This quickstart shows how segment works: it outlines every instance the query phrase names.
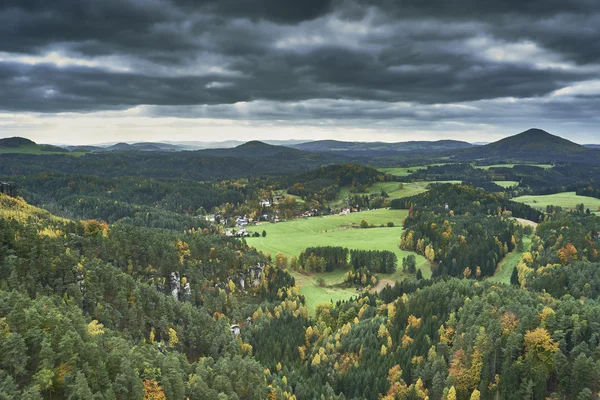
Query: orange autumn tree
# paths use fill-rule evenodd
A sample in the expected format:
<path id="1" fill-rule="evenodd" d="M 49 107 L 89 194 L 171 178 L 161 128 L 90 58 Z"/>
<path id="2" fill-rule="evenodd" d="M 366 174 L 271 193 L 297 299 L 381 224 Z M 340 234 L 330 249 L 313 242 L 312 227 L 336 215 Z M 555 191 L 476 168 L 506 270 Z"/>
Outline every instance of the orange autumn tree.
<path id="1" fill-rule="evenodd" d="M 166 397 L 164 393 L 163 388 L 159 385 L 157 381 L 146 379 L 144 382 L 143 388 L 144 396 L 144 400 L 166 400 Z"/>
<path id="2" fill-rule="evenodd" d="M 578 259 L 578 252 L 576 248 L 572 243 L 568 243 L 564 248 L 559 249 L 557 253 L 558 253 L 559 258 L 562 265 L 566 265 L 569 263 Z"/>

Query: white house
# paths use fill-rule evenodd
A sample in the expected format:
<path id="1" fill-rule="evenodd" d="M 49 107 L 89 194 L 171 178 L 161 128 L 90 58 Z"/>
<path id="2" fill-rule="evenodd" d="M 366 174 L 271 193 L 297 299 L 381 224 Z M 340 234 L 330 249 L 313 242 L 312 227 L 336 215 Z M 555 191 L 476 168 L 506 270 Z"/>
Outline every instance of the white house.
<path id="1" fill-rule="evenodd" d="M 241 228 L 237 231 L 236 236 L 241 237 L 247 237 L 249 236 L 249 232 L 245 229 L 243 228 Z"/>

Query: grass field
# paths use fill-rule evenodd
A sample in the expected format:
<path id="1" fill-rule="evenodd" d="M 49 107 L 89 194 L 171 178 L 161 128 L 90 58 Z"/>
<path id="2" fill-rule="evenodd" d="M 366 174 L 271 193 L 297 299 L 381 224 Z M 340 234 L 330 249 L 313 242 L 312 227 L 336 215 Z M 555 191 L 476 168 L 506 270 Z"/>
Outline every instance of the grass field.
<path id="1" fill-rule="evenodd" d="M 443 163 L 439 164 L 432 164 L 420 166 L 406 167 L 385 167 L 377 168 L 380 172 L 388 173 L 394 176 L 404 177 L 409 175 L 417 171 L 427 169 L 428 166 L 437 166 L 446 165 Z"/>
<path id="2" fill-rule="evenodd" d="M 485 169 L 483 170 L 488 170 L 492 168 L 512 168 L 517 165 L 528 166 L 534 166 L 546 169 L 552 168 L 553 166 L 554 165 L 546 164 L 538 164 L 528 163 L 524 163 L 522 164 L 501 164 L 487 165 L 483 166 L 473 165 L 474 168 Z"/>
<path id="3" fill-rule="evenodd" d="M 565 209 L 575 209 L 577 205 L 583 203 L 585 208 L 589 208 L 592 211 L 598 211 L 600 207 L 600 199 L 583 196 L 579 196 L 574 192 L 564 192 L 550 195 L 528 196 L 523 196 L 514 198 L 511 200 L 527 204 L 534 208 L 545 211 L 548 205 L 559 206 Z"/>
<path id="4" fill-rule="evenodd" d="M 247 238 L 248 243 L 261 251 L 270 253 L 273 257 L 279 252 L 286 254 L 289 258 L 299 255 L 306 247 L 321 246 L 340 246 L 352 249 L 369 250 L 391 250 L 397 255 L 399 262 L 399 267 L 397 272 L 391 275 L 380 274 L 380 278 L 392 281 L 401 279 L 405 276 L 401 271 L 401 259 L 412 253 L 398 249 L 402 229 L 402 220 L 408 215 L 406 210 L 379 209 L 340 216 L 317 217 L 305 219 L 297 219 L 287 222 L 269 223 L 248 227 L 248 231 L 267 232 L 267 237 Z M 305 275 L 306 274 L 294 273 L 302 294 L 306 296 L 309 309 L 312 313 L 319 302 L 347 299 L 356 294 L 355 289 L 340 288 L 334 286 L 342 282 L 344 271 L 335 271 L 330 273 Z M 424 257 L 417 255 L 417 268 L 421 269 L 424 277 L 429 277 L 431 273 L 430 264 Z M 378 228 L 361 229 L 357 228 L 363 219 L 373 224 Z M 319 277 L 323 277 L 327 285 L 332 287 L 321 288 L 317 286 L 316 281 Z M 396 227 L 378 227 L 382 224 L 386 225 L 389 222 L 393 222 Z"/>
<path id="5" fill-rule="evenodd" d="M 31 145 L 24 145 L 16 147 L 0 147 L 0 154 L 20 154 L 43 155 L 60 154 L 73 156 L 77 157 L 81 156 L 85 154 L 84 152 L 74 152 L 48 151 L 43 151 L 43 146 L 33 144 Z"/>
<path id="6" fill-rule="evenodd" d="M 515 250 L 509 253 L 502 259 L 498 265 L 496 272 L 493 277 L 488 278 L 489 281 L 510 284 L 510 278 L 513 271 L 514 267 L 516 267 L 524 251 L 526 251 L 528 251 L 531 245 L 532 237 L 530 236 L 525 236 L 523 239 L 523 251 L 519 251 Z"/>
<path id="7" fill-rule="evenodd" d="M 377 168 L 378 170 L 382 172 L 392 174 L 390 175 L 402 177 L 407 176 L 419 170 L 422 170 L 427 168 L 427 166 L 416 166 L 412 167 L 393 167 Z"/>
<path id="8" fill-rule="evenodd" d="M 494 183 L 504 188 L 513 187 L 515 187 L 519 185 L 519 182 L 515 181 L 494 181 Z"/>

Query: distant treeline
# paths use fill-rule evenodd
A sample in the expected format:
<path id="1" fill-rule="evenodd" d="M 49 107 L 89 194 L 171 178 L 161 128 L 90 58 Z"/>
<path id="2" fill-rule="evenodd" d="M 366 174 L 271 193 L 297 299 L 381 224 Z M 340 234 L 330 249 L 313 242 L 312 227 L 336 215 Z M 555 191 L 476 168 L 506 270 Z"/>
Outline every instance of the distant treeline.
<path id="1" fill-rule="evenodd" d="M 498 186 L 492 186 L 494 181 L 514 181 L 519 182 L 519 190 L 529 190 L 533 194 L 550 194 L 567 191 L 574 191 L 580 188 L 587 187 L 600 188 L 600 183 L 597 178 L 600 174 L 600 166 L 596 165 L 568 163 L 558 164 L 551 168 L 544 168 L 533 165 L 517 165 L 497 166 L 487 169 L 473 167 L 470 163 L 455 164 L 433 165 L 423 169 L 418 169 L 408 176 L 399 178 L 401 180 L 406 182 L 415 181 L 437 181 L 460 180 L 473 186 L 481 188 L 491 192 L 502 192 L 507 190 Z"/>
<path id="2" fill-rule="evenodd" d="M 586 187 L 587 188 L 583 188 L 576 190 L 576 194 L 582 196 L 586 196 L 590 197 L 599 198 L 600 200 L 600 188 Z"/>

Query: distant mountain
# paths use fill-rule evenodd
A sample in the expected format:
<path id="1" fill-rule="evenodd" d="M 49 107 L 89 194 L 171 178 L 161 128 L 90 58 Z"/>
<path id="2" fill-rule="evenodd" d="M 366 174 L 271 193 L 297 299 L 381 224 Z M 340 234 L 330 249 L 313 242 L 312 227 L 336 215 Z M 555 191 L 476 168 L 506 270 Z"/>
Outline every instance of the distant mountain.
<path id="1" fill-rule="evenodd" d="M 126 143 L 118 143 L 116 144 L 105 148 L 105 150 L 112 151 L 128 151 L 135 150 L 135 148 L 133 145 Z"/>
<path id="2" fill-rule="evenodd" d="M 598 149 L 600 149 L 600 144 L 584 144 L 583 146 L 587 148 Z"/>
<path id="3" fill-rule="evenodd" d="M 157 142 L 143 142 L 135 143 L 131 144 L 122 142 L 104 148 L 96 151 L 181 151 L 185 149 L 176 145 L 168 144 Z"/>
<path id="4" fill-rule="evenodd" d="M 516 135 L 508 137 L 490 144 L 452 152 L 453 158 L 457 160 L 521 161 L 542 162 L 600 162 L 600 151 L 588 148 L 547 132 L 540 129 L 530 129 Z"/>
<path id="5" fill-rule="evenodd" d="M 83 146 L 69 146 L 63 147 L 66 149 L 73 152 L 73 151 L 78 152 L 91 152 L 105 150 L 103 147 L 86 145 L 81 145 Z"/>
<path id="6" fill-rule="evenodd" d="M 212 149 L 233 148 L 246 143 L 245 141 L 233 140 L 227 141 L 212 142 L 194 141 L 176 141 L 144 142 L 130 143 L 124 142 L 114 143 L 104 143 L 93 145 L 59 145 L 69 151 L 80 150 L 93 152 L 106 151 L 182 151 L 191 150 Z M 304 142 L 300 140 L 265 140 L 264 143 L 281 146 L 285 146 L 289 147 Z"/>
<path id="7" fill-rule="evenodd" d="M 233 148 L 223 149 L 206 149 L 196 151 L 193 153 L 207 157 L 233 157 L 243 159 L 280 160 L 284 160 L 291 162 L 302 160 L 309 160 L 312 162 L 316 162 L 320 160 L 323 164 L 331 164 L 337 162 L 346 162 L 349 160 L 342 155 L 337 155 L 333 156 L 317 153 L 308 152 L 284 146 L 271 145 L 260 141 L 250 141 Z"/>
<path id="8" fill-rule="evenodd" d="M 474 147 L 473 145 L 467 142 L 451 140 L 429 141 L 416 141 L 389 143 L 383 142 L 352 142 L 332 140 L 321 140 L 293 145 L 292 147 L 303 151 L 320 152 L 337 152 L 335 153 L 356 156 L 384 156 L 405 153 L 427 153 L 440 152 Z"/>

